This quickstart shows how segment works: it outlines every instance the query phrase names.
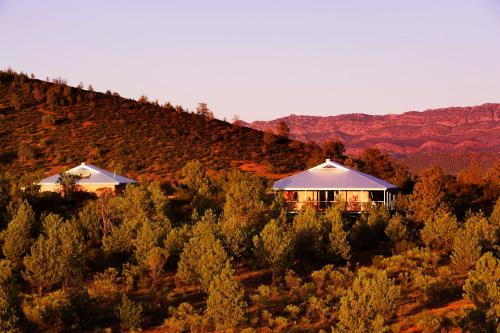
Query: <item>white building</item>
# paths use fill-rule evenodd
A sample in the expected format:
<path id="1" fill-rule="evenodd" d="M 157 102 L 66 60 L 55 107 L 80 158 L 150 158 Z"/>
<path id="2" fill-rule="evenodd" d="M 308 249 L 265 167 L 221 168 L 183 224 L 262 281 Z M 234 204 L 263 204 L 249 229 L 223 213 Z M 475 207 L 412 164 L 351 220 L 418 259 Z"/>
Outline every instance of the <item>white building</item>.
<path id="1" fill-rule="evenodd" d="M 75 176 L 75 181 L 78 190 L 89 192 L 96 192 L 100 189 L 110 189 L 113 193 L 118 193 L 122 192 L 127 184 L 136 183 L 136 181 L 99 168 L 93 165 L 82 163 L 80 165 L 65 172 Z M 38 184 L 41 192 L 49 191 L 54 192 L 60 192 L 60 186 L 58 182 L 60 175 L 60 173 L 41 180 Z"/>
<path id="2" fill-rule="evenodd" d="M 390 208 L 392 207 L 394 197 L 398 190 L 397 186 L 372 176 L 327 159 L 325 163 L 319 165 L 307 170 L 275 182 L 273 186 L 273 190 L 278 191 L 282 191 L 285 199 L 288 203 L 290 211 L 298 211 L 306 205 L 312 206 L 318 210 L 323 210 L 337 202 L 345 202 L 348 211 L 359 212 L 365 210 L 371 205 L 383 204 Z"/>

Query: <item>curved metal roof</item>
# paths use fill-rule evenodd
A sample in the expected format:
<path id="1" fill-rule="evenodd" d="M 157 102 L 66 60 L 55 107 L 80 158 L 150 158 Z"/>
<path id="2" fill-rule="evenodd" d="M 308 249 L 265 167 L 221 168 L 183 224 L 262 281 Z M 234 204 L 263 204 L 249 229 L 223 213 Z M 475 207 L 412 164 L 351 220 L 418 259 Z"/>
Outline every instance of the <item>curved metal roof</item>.
<path id="1" fill-rule="evenodd" d="M 327 159 L 326 162 L 310 169 L 277 181 L 273 185 L 273 190 L 345 190 L 349 189 L 362 190 L 381 190 L 398 188 L 397 186 L 375 177 L 353 169 Z"/>

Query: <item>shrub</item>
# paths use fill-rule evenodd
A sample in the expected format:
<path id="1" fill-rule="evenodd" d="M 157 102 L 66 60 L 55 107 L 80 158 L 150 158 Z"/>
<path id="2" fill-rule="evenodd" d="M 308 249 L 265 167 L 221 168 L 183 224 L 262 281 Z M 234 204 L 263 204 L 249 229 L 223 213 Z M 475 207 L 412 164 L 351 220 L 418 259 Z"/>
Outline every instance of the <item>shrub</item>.
<path id="1" fill-rule="evenodd" d="M 347 289 L 352 283 L 352 274 L 347 268 L 337 269 L 334 268 L 333 265 L 325 265 L 321 270 L 315 271 L 310 275 L 315 285 L 316 289 L 316 295 L 321 297 L 325 297 L 328 302 L 337 301 L 344 295 Z"/>
<path id="2" fill-rule="evenodd" d="M 211 283 L 215 276 L 219 275 L 223 269 L 227 266 L 230 260 L 219 239 L 216 238 L 215 231 L 216 225 L 209 221 L 202 220 L 193 227 L 193 236 L 185 246 L 181 255 L 176 276 L 180 279 L 186 281 L 190 281 L 200 283 L 201 287 L 204 292 L 208 292 Z"/>
<path id="3" fill-rule="evenodd" d="M 468 277 L 463 288 L 464 290 L 464 297 L 469 300 L 475 305 L 477 313 L 474 320 L 478 324 L 493 327 L 498 327 L 500 315 L 500 284 L 498 283 L 500 275 L 500 260 L 494 257 L 491 252 L 488 252 L 480 258 L 476 264 L 475 269 L 469 272 Z"/>
<path id="4" fill-rule="evenodd" d="M 313 257 L 318 258 L 322 258 L 329 252 L 327 243 L 328 239 L 329 227 L 327 224 L 325 219 L 318 215 L 314 209 L 310 207 L 306 207 L 306 209 L 300 211 L 295 217 L 292 224 L 292 228 L 295 235 L 295 239 L 297 240 L 296 247 L 296 253 L 309 258 Z"/>
<path id="5" fill-rule="evenodd" d="M 435 213 L 432 218 L 425 220 L 424 228 L 421 231 L 421 238 L 425 245 L 436 250 L 443 250 L 447 252 L 451 251 L 454 238 L 458 228 L 458 223 L 456 217 L 446 209 L 440 208 Z"/>
<path id="6" fill-rule="evenodd" d="M 457 295 L 457 287 L 450 281 L 451 273 L 447 267 L 441 267 L 435 276 L 423 273 L 420 271 L 415 272 L 413 277 L 415 285 L 422 293 L 422 299 L 424 302 L 433 303 L 445 301 Z"/>
<path id="7" fill-rule="evenodd" d="M 254 236 L 254 253 L 259 261 L 270 268 L 272 272 L 273 284 L 278 274 L 280 274 L 290 267 L 293 258 L 294 242 L 294 238 L 293 233 L 287 230 L 287 228 L 278 221 L 273 219 L 266 225 L 259 235 Z"/>
<path id="8" fill-rule="evenodd" d="M 63 320 L 64 310 L 71 306 L 69 294 L 60 290 L 41 297 L 35 296 L 28 296 L 23 300 L 22 307 L 23 312 L 27 320 L 34 324 L 40 329 L 46 328 L 63 324 Z"/>
<path id="9" fill-rule="evenodd" d="M 257 293 L 255 294 L 250 297 L 253 302 L 261 309 L 270 306 L 272 300 L 277 293 L 277 291 L 276 287 L 272 287 L 267 285 L 260 285 L 257 289 Z"/>
<path id="10" fill-rule="evenodd" d="M 20 321 L 20 316 L 17 305 L 15 303 L 15 298 L 9 290 L 1 285 L 0 286 L 0 332 L 21 332 Z"/>
<path id="11" fill-rule="evenodd" d="M 89 293 L 94 297 L 102 299 L 115 299 L 120 289 L 120 278 L 118 272 L 115 268 L 107 268 L 104 272 L 100 273 L 96 273 L 92 282 L 89 288 Z"/>
<path id="12" fill-rule="evenodd" d="M 170 317 L 164 320 L 162 327 L 169 332 L 175 333 L 179 333 L 197 331 L 201 326 L 202 321 L 202 317 L 196 312 L 191 304 L 185 302 L 180 304 L 177 308 L 174 307 L 170 307 L 169 310 Z"/>
<path id="13" fill-rule="evenodd" d="M 339 321 L 337 327 L 340 332 L 378 332 L 384 329 L 385 322 L 393 316 L 395 309 L 395 302 L 400 292 L 399 287 L 395 286 L 393 280 L 389 279 L 384 271 L 376 271 L 372 277 L 359 273 L 352 286 L 340 300 Z"/>
<path id="14" fill-rule="evenodd" d="M 124 294 L 121 299 L 120 303 L 115 307 L 116 314 L 120 322 L 120 327 L 124 330 L 136 331 L 141 329 L 143 318 L 143 309 L 141 305 L 136 303 L 131 300 Z"/>
<path id="15" fill-rule="evenodd" d="M 455 271 L 462 273 L 466 273 L 470 268 L 474 267 L 477 261 L 481 256 L 481 248 L 479 240 L 476 235 L 466 229 L 459 229 L 456 234 L 454 240 L 453 247 L 453 251 L 451 255 L 452 265 Z"/>
<path id="16" fill-rule="evenodd" d="M 342 216 L 343 210 L 340 206 L 336 206 L 328 209 L 325 213 L 325 218 L 330 222 L 331 226 L 331 230 L 329 235 L 330 247 L 331 252 L 334 256 L 339 257 L 343 260 L 348 261 L 350 258 L 350 251 L 351 249 L 348 240 L 348 233 L 344 229 L 344 224 Z"/>
<path id="17" fill-rule="evenodd" d="M 216 328 L 219 329 L 229 328 L 237 326 L 244 318 L 246 311 L 247 304 L 244 300 L 244 296 L 242 288 L 234 279 L 232 269 L 228 266 L 226 266 L 219 275 L 215 276 L 210 285 L 207 302 L 206 314 L 208 319 L 215 324 Z"/>

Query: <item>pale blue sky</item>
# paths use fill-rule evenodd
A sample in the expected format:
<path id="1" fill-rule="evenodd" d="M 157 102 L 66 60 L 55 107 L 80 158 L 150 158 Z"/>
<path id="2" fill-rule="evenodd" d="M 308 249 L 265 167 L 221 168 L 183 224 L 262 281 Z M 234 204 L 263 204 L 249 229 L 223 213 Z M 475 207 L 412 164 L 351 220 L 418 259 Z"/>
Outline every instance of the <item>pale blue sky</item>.
<path id="1" fill-rule="evenodd" d="M 293 0 L 211 1 L 114 1 L 0 0 L 0 67 L 33 73 L 40 78 L 62 76 L 71 84 L 92 84 L 96 90 L 110 89 L 124 96 L 136 98 L 143 94 L 162 103 L 168 101 L 193 110 L 200 101 L 206 102 L 218 118 L 230 118 L 237 113 L 242 120 L 270 119 L 291 114 L 331 115 L 356 112 L 382 114 L 449 106 L 477 105 L 487 102 L 500 102 L 500 0 L 363 0 L 297 1 Z"/>

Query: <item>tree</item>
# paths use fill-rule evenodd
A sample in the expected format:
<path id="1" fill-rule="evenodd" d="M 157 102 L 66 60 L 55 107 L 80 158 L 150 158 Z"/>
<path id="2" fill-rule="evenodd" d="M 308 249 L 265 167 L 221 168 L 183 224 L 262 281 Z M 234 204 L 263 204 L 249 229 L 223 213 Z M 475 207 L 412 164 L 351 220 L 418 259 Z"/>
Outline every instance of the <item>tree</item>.
<path id="1" fill-rule="evenodd" d="M 193 235 L 185 246 L 181 254 L 178 266 L 176 277 L 187 282 L 196 282 L 200 284 L 203 291 L 208 292 L 209 287 L 214 277 L 218 275 L 229 262 L 229 258 L 220 241 L 216 236 L 216 226 L 208 217 L 204 219 L 202 218 L 193 228 Z"/>
<path id="2" fill-rule="evenodd" d="M 197 114 L 202 116 L 209 120 L 210 120 L 214 119 L 214 115 L 212 111 L 208 108 L 207 103 L 200 102 L 197 107 L 196 110 L 196 112 Z"/>
<path id="3" fill-rule="evenodd" d="M 289 268 L 293 260 L 294 240 L 293 233 L 287 229 L 285 225 L 274 219 L 266 225 L 259 235 L 255 235 L 253 239 L 254 247 L 254 252 L 258 260 L 267 267 L 271 269 L 273 284 L 274 284 L 277 275 L 282 273 Z"/>
<path id="4" fill-rule="evenodd" d="M 24 258 L 24 263 L 25 269 L 22 275 L 25 280 L 33 286 L 37 287 L 39 296 L 42 296 L 44 289 L 53 287 L 61 282 L 63 278 L 63 276 L 60 270 L 60 261 L 57 260 L 59 247 L 56 240 L 52 238 L 48 238 L 44 235 L 40 235 L 36 242 L 32 245 L 30 254 Z"/>
<path id="5" fill-rule="evenodd" d="M 494 256 L 491 252 L 487 252 L 480 258 L 476 264 L 475 269 L 469 272 L 468 277 L 464 285 L 464 297 L 474 304 L 476 315 L 471 317 L 476 319 L 482 319 L 484 322 L 477 324 L 486 324 L 493 331 L 498 328 L 500 315 L 500 286 L 499 282 L 500 272 L 500 260 Z"/>
<path id="6" fill-rule="evenodd" d="M 137 262 L 142 269 L 148 271 L 150 275 L 152 283 L 151 284 L 151 290 L 155 289 L 159 278 L 165 264 L 168 258 L 168 250 L 161 246 L 166 235 L 166 231 L 160 226 L 153 224 L 150 220 L 145 220 L 139 230 L 136 237 L 133 242 L 135 249 L 134 255 Z"/>
<path id="7" fill-rule="evenodd" d="M 445 196 L 444 188 L 445 180 L 445 176 L 441 168 L 431 168 L 423 171 L 416 184 L 410 198 L 410 212 L 412 215 L 413 220 L 420 223 L 431 218 L 436 210 L 440 207 L 447 204 L 444 202 Z"/>
<path id="8" fill-rule="evenodd" d="M 478 240 L 480 247 L 486 251 L 493 249 L 497 243 L 497 231 L 494 224 L 489 221 L 484 215 L 481 210 L 477 213 L 467 212 L 465 220 L 465 227 L 467 234 L 474 238 Z"/>
<path id="9" fill-rule="evenodd" d="M 75 175 L 68 172 L 65 172 L 60 174 L 56 182 L 59 186 L 61 194 L 61 196 L 65 197 L 69 197 L 75 192 L 78 190 L 78 186 L 77 181 L 79 177 Z"/>
<path id="10" fill-rule="evenodd" d="M 385 233 L 390 240 L 395 244 L 408 238 L 409 234 L 407 227 L 405 224 L 404 218 L 401 214 L 397 213 L 391 217 L 385 229 Z"/>
<path id="11" fill-rule="evenodd" d="M 453 250 L 451 255 L 452 265 L 454 269 L 458 272 L 462 273 L 466 273 L 470 269 L 475 266 L 476 262 L 481 256 L 481 248 L 479 240 L 476 235 L 463 229 L 460 229 L 456 232 L 453 244 Z"/>
<path id="12" fill-rule="evenodd" d="M 241 286 L 233 279 L 234 272 L 227 264 L 217 277 L 216 275 L 210 285 L 208 293 L 206 315 L 210 321 L 214 323 L 217 329 L 234 328 L 243 320 L 246 312 L 247 305 L 244 299 L 244 293 Z"/>
<path id="13" fill-rule="evenodd" d="M 24 258 L 24 263 L 25 269 L 22 275 L 24 279 L 34 286 L 38 288 L 39 295 L 42 295 L 44 289 L 52 287 L 62 282 L 65 287 L 72 281 L 79 280 L 83 262 L 84 244 L 82 235 L 75 221 L 70 221 L 64 222 L 62 218 L 54 214 L 48 214 L 43 221 L 43 232 L 31 248 L 31 253 Z"/>
<path id="14" fill-rule="evenodd" d="M 451 251 L 452 246 L 455 235 L 458 229 L 458 222 L 455 216 L 446 209 L 444 208 L 439 208 L 432 217 L 426 220 L 424 224 L 424 228 L 421 231 L 421 238 L 425 245 L 435 250 L 443 250 L 448 252 Z"/>
<path id="15" fill-rule="evenodd" d="M 14 267 L 19 268 L 22 262 L 22 258 L 30 248 L 33 239 L 31 238 L 35 221 L 34 213 L 31 207 L 27 201 L 22 201 L 19 206 L 14 216 L 8 225 L 6 230 L 2 234 L 3 245 L 2 246 L 2 251 L 5 257 L 13 263 Z"/>
<path id="16" fill-rule="evenodd" d="M 292 229 L 295 235 L 296 243 L 297 253 L 307 257 L 311 255 L 321 259 L 328 251 L 328 247 L 327 243 L 328 239 L 329 228 L 324 219 L 320 217 L 312 207 L 306 207 L 305 209 L 300 211 L 295 217 L 292 223 Z"/>
<path id="17" fill-rule="evenodd" d="M 388 278 L 385 271 L 377 271 L 373 277 L 360 275 L 355 280 L 352 286 L 340 300 L 339 319 L 338 327 L 339 332 L 359 333 L 368 332 L 379 332 L 384 331 L 385 322 L 392 317 L 396 308 L 395 302 L 400 293 L 400 288 L 394 284 L 393 280 Z"/>
<path id="18" fill-rule="evenodd" d="M 290 134 L 290 130 L 288 126 L 285 121 L 282 120 L 277 123 L 276 131 L 276 135 L 277 135 L 283 138 L 288 138 Z"/>
<path id="19" fill-rule="evenodd" d="M 335 206 L 328 209 L 325 213 L 325 218 L 331 225 L 331 230 L 329 236 L 330 245 L 330 249 L 333 255 L 347 261 L 350 259 L 350 254 L 351 248 L 348 239 L 348 233 L 344 229 L 344 225 L 343 216 L 344 210 L 342 206 Z"/>
<path id="20" fill-rule="evenodd" d="M 256 232 L 258 226 L 260 226 L 264 209 L 263 196 L 264 198 L 264 187 L 260 179 L 253 175 L 238 170 L 234 170 L 228 173 L 226 181 L 223 186 L 226 194 L 221 223 L 221 230 L 225 243 L 231 254 L 238 257 L 251 248 L 252 239 Z"/>
<path id="21" fill-rule="evenodd" d="M 120 320 L 120 326 L 122 330 L 129 331 L 133 331 L 140 330 L 142 326 L 143 318 L 143 309 L 141 305 L 136 303 L 131 300 L 124 294 L 119 304 L 116 306 L 115 310 L 119 320 Z"/>
<path id="22" fill-rule="evenodd" d="M 21 332 L 23 331 L 20 326 L 20 316 L 18 306 L 16 306 L 16 297 L 13 297 L 12 293 L 4 286 L 0 285 L 0 332 Z"/>
<path id="23" fill-rule="evenodd" d="M 199 160 L 193 160 L 185 164 L 181 171 L 182 177 L 182 184 L 186 186 L 191 197 L 191 204 L 197 212 L 198 214 L 202 214 L 206 209 L 213 207 L 213 190 L 214 186 L 203 165 Z"/>
<path id="24" fill-rule="evenodd" d="M 346 158 L 345 153 L 345 145 L 342 141 L 338 140 L 327 140 L 323 142 L 322 147 L 323 156 L 325 159 L 328 158 L 339 162 L 343 162 Z"/>

